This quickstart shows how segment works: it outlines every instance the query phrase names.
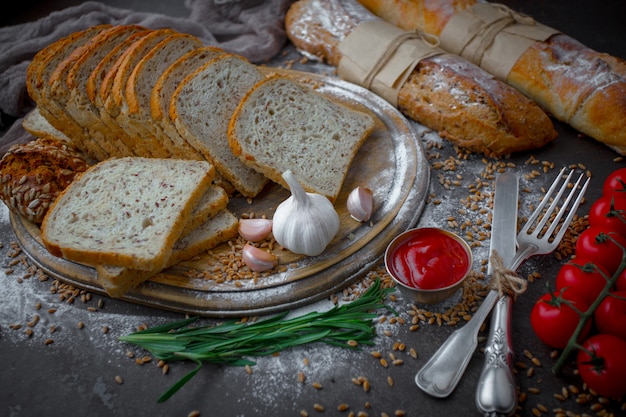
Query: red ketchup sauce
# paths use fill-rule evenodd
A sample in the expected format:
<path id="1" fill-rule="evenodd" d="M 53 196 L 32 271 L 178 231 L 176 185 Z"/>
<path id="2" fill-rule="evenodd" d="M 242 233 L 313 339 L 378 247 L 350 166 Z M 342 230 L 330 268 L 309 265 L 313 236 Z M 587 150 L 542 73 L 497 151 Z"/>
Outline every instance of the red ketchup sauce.
<path id="1" fill-rule="evenodd" d="M 404 284 L 410 287 L 430 290 L 448 287 L 462 279 L 468 272 L 470 260 L 465 247 L 453 237 L 442 231 L 432 228 L 422 228 L 419 232 L 408 237 L 403 241 L 395 246 L 388 259 L 388 266 L 395 277 Z"/>

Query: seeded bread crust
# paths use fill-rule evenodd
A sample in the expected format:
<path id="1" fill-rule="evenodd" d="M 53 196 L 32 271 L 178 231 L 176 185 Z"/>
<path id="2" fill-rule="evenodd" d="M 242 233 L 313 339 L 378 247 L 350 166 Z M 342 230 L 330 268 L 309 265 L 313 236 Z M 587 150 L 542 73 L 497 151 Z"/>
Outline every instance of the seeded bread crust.
<path id="1" fill-rule="evenodd" d="M 228 138 L 231 149 L 244 163 L 262 173 L 272 180 L 288 188 L 281 175 L 290 169 L 305 190 L 323 195 L 335 202 L 354 156 L 374 128 L 374 120 L 370 115 L 331 101 L 314 91 L 287 78 L 274 76 L 263 80 L 256 84 L 241 102 L 234 113 L 229 125 Z"/>
<path id="2" fill-rule="evenodd" d="M 214 174 L 213 166 L 205 161 L 128 157 L 106 160 L 93 166 L 76 178 L 59 196 L 52 205 L 41 226 L 42 241 L 51 254 L 73 261 L 90 265 L 112 265 L 150 271 L 158 271 L 164 268 L 170 256 L 174 243 L 178 240 L 194 209 L 211 184 Z"/>
<path id="3" fill-rule="evenodd" d="M 399 110 L 408 117 L 438 132 L 440 136 L 463 148 L 490 156 L 499 157 L 518 152 L 541 148 L 556 138 L 557 133 L 549 117 L 539 106 L 512 87 L 499 81 L 482 69 L 455 55 L 445 54 L 421 60 L 400 89 L 397 100 Z M 339 65 L 342 55 L 338 47 L 341 42 L 361 22 L 377 18 L 354 0 L 300 0 L 292 4 L 286 15 L 286 25 L 287 35 L 297 48 L 335 66 Z M 444 6 L 432 4 L 436 11 Z M 462 0 L 455 0 L 455 4 L 465 4 Z"/>
<path id="4" fill-rule="evenodd" d="M 88 164 L 83 155 L 66 142 L 50 138 L 40 138 L 24 144 L 16 145 L 8 150 L 0 161 L 0 197 L 10 210 L 35 223 L 41 223 L 50 206 L 60 194 L 74 179 L 78 175 L 88 169 Z"/>
<path id="5" fill-rule="evenodd" d="M 177 87 L 170 101 L 170 116 L 180 134 L 184 138 L 214 164 L 219 173 L 238 191 L 246 197 L 255 197 L 263 188 L 267 182 L 266 177 L 243 163 L 237 156 L 233 155 L 228 143 L 228 124 L 236 107 L 245 95 L 263 76 L 257 68 L 242 57 L 227 54 L 211 60 L 187 76 Z"/>
<path id="6" fill-rule="evenodd" d="M 166 267 L 169 267 L 192 258 L 223 243 L 237 236 L 238 232 L 238 218 L 227 210 L 222 210 L 213 217 L 209 219 L 190 233 L 176 242 Z M 111 297 L 119 298 L 131 289 L 143 282 L 155 276 L 158 272 L 136 270 L 120 267 L 101 265 L 97 265 L 96 269 L 99 282 Z"/>

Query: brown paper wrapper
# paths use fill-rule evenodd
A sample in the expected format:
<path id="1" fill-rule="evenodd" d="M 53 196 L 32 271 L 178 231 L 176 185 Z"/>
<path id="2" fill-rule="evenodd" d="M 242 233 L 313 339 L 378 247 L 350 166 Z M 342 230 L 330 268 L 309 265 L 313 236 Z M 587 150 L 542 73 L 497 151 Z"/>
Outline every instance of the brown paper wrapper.
<path id="1" fill-rule="evenodd" d="M 478 3 L 473 6 L 452 16 L 440 34 L 441 47 L 447 51 L 461 56 L 491 73 L 501 80 L 506 81 L 510 71 L 522 54 L 534 43 L 538 41 L 544 41 L 560 31 L 538 23 L 528 16 L 513 11 L 504 5 L 491 3 Z"/>
<path id="2" fill-rule="evenodd" d="M 361 23 L 338 45 L 342 55 L 338 68 L 339 75 L 345 80 L 367 88 L 397 107 L 397 98 L 398 92 L 410 74 L 421 60 L 425 58 L 445 53 L 442 49 L 438 48 L 438 39 L 425 37 L 416 32 L 406 32 L 393 25 L 381 20 L 374 20 Z"/>

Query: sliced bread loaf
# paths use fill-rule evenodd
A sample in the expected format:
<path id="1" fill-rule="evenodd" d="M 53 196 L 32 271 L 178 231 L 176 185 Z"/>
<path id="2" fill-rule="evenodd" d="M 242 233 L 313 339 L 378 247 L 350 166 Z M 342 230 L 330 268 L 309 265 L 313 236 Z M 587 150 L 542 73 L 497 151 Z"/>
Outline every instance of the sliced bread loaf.
<path id="1" fill-rule="evenodd" d="M 214 167 L 206 161 L 127 157 L 107 160 L 93 166 L 72 182 L 55 201 L 45 217 L 41 227 L 42 242 L 52 254 L 77 262 L 95 266 L 105 264 L 158 272 L 166 265 L 174 245 L 188 221 L 194 208 L 206 192 L 214 176 Z"/>
<path id="2" fill-rule="evenodd" d="M 374 121 L 371 116 L 330 100 L 309 88 L 301 85 L 289 78 L 274 76 L 260 81 L 239 104 L 230 122 L 228 135 L 231 148 L 234 154 L 239 156 L 243 162 L 259 171 L 272 180 L 287 187 L 281 173 L 290 169 L 306 191 L 322 194 L 334 202 L 337 197 L 355 154 L 374 128 Z"/>
<path id="3" fill-rule="evenodd" d="M 109 29 L 112 25 L 98 25 L 69 35 L 51 44 L 37 53 L 27 70 L 27 90 L 30 96 L 39 106 L 41 115 L 47 119 L 50 124 L 70 138 L 75 146 L 83 151 L 91 158 L 98 160 L 104 159 L 109 156 L 103 149 L 88 136 L 82 127 L 66 112 L 65 108 L 58 105 L 54 101 L 49 99 L 49 91 L 50 79 L 57 66 L 82 46 L 103 30 Z"/>
<path id="4" fill-rule="evenodd" d="M 117 119 L 120 114 L 124 101 L 125 89 L 127 81 L 131 73 L 139 61 L 153 48 L 160 42 L 170 36 L 176 33 L 173 29 L 161 29 L 151 31 L 133 42 L 118 59 L 106 75 L 100 90 L 101 99 L 103 104 L 101 111 L 103 119 L 116 124 L 126 131 L 131 140 L 132 149 L 136 149 L 136 153 L 143 156 L 164 157 L 171 157 L 169 152 L 164 146 L 156 146 L 150 141 L 145 141 L 135 135 L 129 127 L 118 122 Z"/>
<path id="5" fill-rule="evenodd" d="M 142 140 L 153 142 L 155 146 L 164 146 L 172 157 L 186 158 L 186 149 L 182 148 L 171 140 L 169 136 L 165 134 L 158 123 L 154 123 L 150 109 L 150 99 L 154 88 L 159 76 L 179 58 L 188 52 L 202 47 L 202 42 L 197 38 L 188 34 L 176 33 L 161 41 L 142 57 L 132 70 L 127 80 L 120 113 L 117 118 L 118 123 L 125 125 L 135 135 L 144 139 Z"/>
<path id="6" fill-rule="evenodd" d="M 170 101 L 170 116 L 182 137 L 184 138 L 213 163 L 220 174 L 238 191 L 246 197 L 254 197 L 262 190 L 268 179 L 263 175 L 242 163 L 231 151 L 227 139 L 228 122 L 238 104 L 250 88 L 264 77 L 256 67 L 240 56 L 228 54 L 217 57 L 206 63 L 187 76 L 176 89 Z"/>
<path id="7" fill-rule="evenodd" d="M 237 236 L 238 232 L 238 218 L 227 210 L 222 210 L 215 215 L 197 227 L 190 233 L 176 242 L 166 266 L 166 268 L 192 258 L 204 252 L 213 248 L 226 241 Z M 129 290 L 156 275 L 160 271 L 145 271 L 116 266 L 104 265 L 97 265 L 96 269 L 99 282 L 111 297 L 121 297 Z"/>
<path id="8" fill-rule="evenodd" d="M 200 47 L 185 54 L 176 61 L 160 75 L 153 88 L 150 99 L 150 110 L 152 119 L 170 139 L 174 144 L 185 152 L 187 159 L 204 159 L 203 155 L 193 147 L 182 137 L 169 117 L 169 108 L 170 100 L 180 81 L 199 67 L 214 58 L 225 53 L 222 49 L 210 46 Z"/>
<path id="9" fill-rule="evenodd" d="M 136 33 L 146 31 L 142 27 L 133 25 L 115 26 L 97 35 L 85 46 L 83 54 L 65 71 L 66 75 L 61 76 L 57 79 L 52 80 L 57 102 L 64 105 L 69 113 L 86 131 L 96 141 L 108 152 L 111 157 L 131 156 L 130 151 L 122 140 L 118 139 L 117 132 L 111 129 L 102 120 L 98 109 L 92 104 L 87 95 L 86 87 L 88 78 L 94 69 L 110 51 L 114 49 L 126 39 Z"/>

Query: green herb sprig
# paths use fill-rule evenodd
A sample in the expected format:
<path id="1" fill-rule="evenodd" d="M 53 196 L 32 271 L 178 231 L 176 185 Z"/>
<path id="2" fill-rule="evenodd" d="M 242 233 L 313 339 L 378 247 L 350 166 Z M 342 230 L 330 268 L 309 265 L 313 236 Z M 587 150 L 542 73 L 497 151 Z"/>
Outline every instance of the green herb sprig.
<path id="1" fill-rule="evenodd" d="M 271 355 L 288 348 L 314 342 L 320 342 L 346 348 L 357 349 L 361 345 L 372 345 L 376 333 L 373 319 L 377 316 L 376 310 L 385 309 L 397 315 L 396 311 L 384 304 L 385 295 L 395 289 L 382 287 L 380 280 L 376 279 L 367 291 L 357 299 L 349 303 L 338 305 L 324 312 L 311 312 L 298 317 L 286 318 L 289 312 L 284 312 L 269 318 L 249 324 L 234 320 L 230 320 L 214 326 L 191 326 L 199 317 L 186 319 L 136 332 L 120 337 L 121 341 L 132 343 L 145 349 L 157 358 L 166 361 L 191 360 L 197 364 L 196 368 L 184 376 L 158 398 L 158 402 L 165 402 L 200 371 L 203 362 L 208 362 L 238 366 L 252 365 L 256 363 L 246 357 Z"/>

